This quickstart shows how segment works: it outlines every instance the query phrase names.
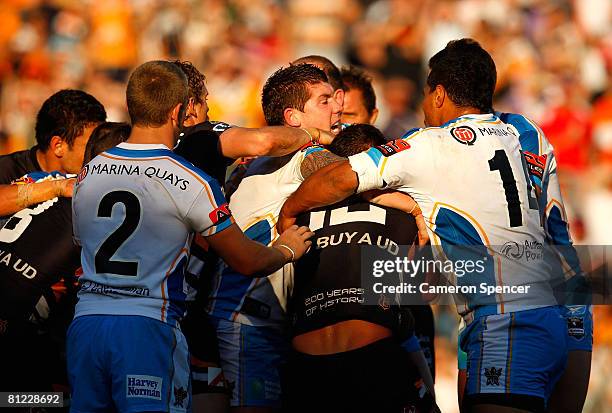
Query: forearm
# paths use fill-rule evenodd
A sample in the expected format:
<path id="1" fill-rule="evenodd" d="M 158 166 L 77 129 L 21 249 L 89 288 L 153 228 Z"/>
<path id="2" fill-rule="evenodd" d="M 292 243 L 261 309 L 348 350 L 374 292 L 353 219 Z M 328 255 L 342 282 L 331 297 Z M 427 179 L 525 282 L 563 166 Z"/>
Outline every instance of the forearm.
<path id="1" fill-rule="evenodd" d="M 435 397 L 434 384 L 432 375 L 422 350 L 417 351 L 408 353 L 411 360 L 416 366 L 418 371 L 422 378 L 424 383 L 431 394 Z"/>
<path id="2" fill-rule="evenodd" d="M 234 127 L 224 132 L 220 138 L 220 150 L 223 156 L 234 159 L 242 157 L 261 156 L 282 156 L 288 154 L 297 150 L 303 146 L 311 142 L 311 136 L 304 129 L 279 126 L 271 126 L 257 129 Z"/>
<path id="3" fill-rule="evenodd" d="M 48 181 L 39 183 L 11 185 L 0 185 L 0 216 L 4 216 L 11 215 L 23 209 L 36 204 L 62 195 L 62 181 Z"/>
<path id="4" fill-rule="evenodd" d="M 355 193 L 358 183 L 357 175 L 352 171 L 351 166 L 347 161 L 342 162 L 335 162 L 319 170 L 313 174 L 305 181 L 302 184 L 295 193 L 291 195 L 284 205 L 282 211 L 283 215 L 287 217 L 296 217 L 301 213 L 319 207 L 336 203 Z"/>

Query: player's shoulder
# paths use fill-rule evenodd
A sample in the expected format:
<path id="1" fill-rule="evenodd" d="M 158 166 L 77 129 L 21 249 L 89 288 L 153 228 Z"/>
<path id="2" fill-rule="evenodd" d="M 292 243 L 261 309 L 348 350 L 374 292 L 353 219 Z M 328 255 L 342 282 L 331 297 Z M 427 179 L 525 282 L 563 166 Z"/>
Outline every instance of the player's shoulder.
<path id="1" fill-rule="evenodd" d="M 528 117 L 521 114 L 498 112 L 496 114 L 500 119 L 503 122 L 512 126 L 517 130 L 522 150 L 538 155 L 542 155 L 547 152 L 552 151 L 552 146 L 548 141 L 546 137 L 538 125 Z"/>
<path id="2" fill-rule="evenodd" d="M 14 180 L 19 178 L 25 174 L 34 171 L 34 166 L 31 160 L 31 149 L 28 149 L 3 155 L 0 155 L 0 184 L 9 184 Z"/>
<path id="3" fill-rule="evenodd" d="M 233 125 L 220 121 L 206 121 L 187 128 L 185 128 L 183 132 L 184 136 L 214 134 L 218 136 L 227 130 L 233 127 Z"/>

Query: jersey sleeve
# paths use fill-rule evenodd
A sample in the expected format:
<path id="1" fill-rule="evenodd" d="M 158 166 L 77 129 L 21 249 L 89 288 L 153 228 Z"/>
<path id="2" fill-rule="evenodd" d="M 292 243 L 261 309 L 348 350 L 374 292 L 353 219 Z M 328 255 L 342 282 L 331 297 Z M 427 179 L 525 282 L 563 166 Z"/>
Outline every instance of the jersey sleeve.
<path id="1" fill-rule="evenodd" d="M 372 148 L 359 154 L 349 157 L 349 161 L 353 170 L 357 174 L 359 181 L 357 192 L 361 193 L 369 190 L 386 188 L 397 189 L 402 187 L 408 189 L 412 188 L 416 180 L 429 173 L 430 164 L 426 160 L 431 159 L 432 151 L 428 141 L 426 129 L 409 130 L 403 137 Z"/>
<path id="2" fill-rule="evenodd" d="M 219 185 L 214 179 L 203 184 L 201 189 L 193 202 L 186 215 L 186 219 L 194 231 L 205 236 L 210 236 L 220 232 L 232 225 L 233 219 L 227 202 L 223 194 Z"/>
<path id="3" fill-rule="evenodd" d="M 184 135 L 174 151 L 177 154 L 188 160 L 197 167 L 220 182 L 224 182 L 226 169 L 234 160 L 224 157 L 220 151 L 220 147 L 219 140 L 222 133 L 230 128 L 230 125 L 222 122 L 205 122 L 186 130 Z"/>

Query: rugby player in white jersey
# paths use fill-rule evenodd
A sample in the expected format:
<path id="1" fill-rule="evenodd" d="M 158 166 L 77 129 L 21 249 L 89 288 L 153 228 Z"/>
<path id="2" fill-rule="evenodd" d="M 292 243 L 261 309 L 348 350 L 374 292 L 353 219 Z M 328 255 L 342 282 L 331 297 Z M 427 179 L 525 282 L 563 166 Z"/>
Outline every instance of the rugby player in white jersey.
<path id="1" fill-rule="evenodd" d="M 268 274 L 302 255 L 311 243 L 307 239 L 313 234 L 305 227 L 294 227 L 285 233 L 270 247 L 249 240 L 234 223 L 218 183 L 193 165 L 170 150 L 176 143 L 188 104 L 187 78 L 181 70 L 169 62 L 153 61 L 139 66 L 131 75 L 127 88 L 127 107 L 133 126 L 128 141 L 99 155 L 83 168 L 78 178 L 73 201 L 74 238 L 82 247 L 81 259 L 83 270 L 75 316 L 68 333 L 68 368 L 72 394 L 71 412 L 138 412 L 157 411 L 184 412 L 192 408 L 187 345 L 178 325 L 184 311 L 185 288 L 184 269 L 192 236 L 195 232 L 204 235 L 212 249 L 243 274 Z"/>
<path id="2" fill-rule="evenodd" d="M 327 131 L 315 128 L 304 130 L 281 126 L 271 126 L 260 128 L 244 128 L 221 122 L 210 121 L 208 115 L 208 102 L 209 94 L 205 83 L 207 78 L 191 63 L 177 60 L 172 62 L 184 72 L 188 79 L 190 104 L 185 119 L 183 132 L 179 143 L 173 151 L 183 157 L 223 184 L 226 177 L 226 171 L 237 158 L 264 156 L 282 156 L 295 151 L 314 140 L 323 144 L 330 144 L 334 136 Z M 182 329 L 190 346 L 194 402 L 194 410 L 206 409 L 206 412 L 225 411 L 229 402 L 227 384 L 219 365 L 218 349 L 216 336 L 205 312 L 201 310 L 204 306 L 208 295 L 210 280 L 208 276 L 210 268 L 214 268 L 218 258 L 208 247 L 203 237 L 196 235 L 192 245 L 191 254 L 187 265 L 186 276 L 187 282 L 197 288 L 197 292 L 188 296 L 188 307 L 186 316 L 182 323 Z"/>
<path id="3" fill-rule="evenodd" d="M 567 331 L 561 307 L 557 305 L 550 284 L 550 268 L 544 260 L 536 260 L 525 267 L 524 261 L 501 254 L 497 249 L 508 241 L 542 247 L 545 240 L 534 189 L 524 168 L 520 152 L 519 133 L 513 126 L 503 123 L 492 111 L 492 99 L 496 81 L 495 65 L 489 54 L 473 40 L 464 39 L 451 42 L 431 59 L 423 107 L 427 128 L 408 131 L 403 138 L 389 143 L 384 150 L 375 148 L 324 168 L 312 175 L 286 202 L 279 218 L 279 229 L 290 225 L 298 214 L 310 209 L 337 202 L 354 193 L 376 188 L 395 188 L 412 195 L 424 212 L 433 243 L 441 247 L 440 256 L 456 260 L 455 246 L 469 246 L 491 256 L 480 279 L 502 293 L 487 295 L 481 293 L 465 296 L 465 301 L 457 308 L 468 324 L 461 337 L 461 347 L 468 353 L 468 376 L 464 409 L 468 412 L 539 412 L 544 410 L 552 389 L 563 371 L 567 356 L 566 337 Z M 521 293 L 517 288 L 529 286 L 529 293 Z"/>

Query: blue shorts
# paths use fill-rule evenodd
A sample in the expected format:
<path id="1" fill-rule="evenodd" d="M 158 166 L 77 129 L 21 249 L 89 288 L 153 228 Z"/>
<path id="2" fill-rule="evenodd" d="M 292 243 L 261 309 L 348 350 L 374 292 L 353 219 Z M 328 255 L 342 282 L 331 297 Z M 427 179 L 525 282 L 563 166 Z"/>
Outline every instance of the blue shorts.
<path id="1" fill-rule="evenodd" d="M 593 322 L 592 305 L 578 305 L 576 306 L 569 306 L 563 307 L 564 313 L 564 317 L 566 321 L 567 331 L 567 339 L 568 351 L 573 351 L 580 350 L 592 352 L 593 344 Z"/>
<path id="2" fill-rule="evenodd" d="M 567 328 L 561 307 L 545 307 L 536 309 L 496 315 L 483 316 L 475 320 L 464 329 L 460 337 L 461 349 L 467 353 L 467 375 L 466 396 L 478 396 L 480 400 L 488 400 L 497 405 L 494 395 L 501 399 L 509 400 L 510 395 L 522 400 L 544 406 L 567 363 L 567 348 L 565 339 Z"/>
<path id="3" fill-rule="evenodd" d="M 162 411 L 167 412 L 191 412 L 191 392 L 189 378 L 189 358 L 186 340 L 179 329 L 151 318 L 139 316 L 95 315 L 76 317 L 68 329 L 67 344 L 68 372 L 71 389 L 71 412 L 90 413 L 115 411 L 124 412 Z"/>
<path id="4" fill-rule="evenodd" d="M 281 330 L 268 327 L 257 327 L 229 321 L 211 316 L 211 321 L 215 327 L 217 335 L 222 369 L 231 392 L 231 399 L 230 403 L 232 407 L 260 407 L 281 408 L 281 383 L 280 374 L 281 364 L 286 361 L 289 348 L 288 340 L 283 334 Z"/>

